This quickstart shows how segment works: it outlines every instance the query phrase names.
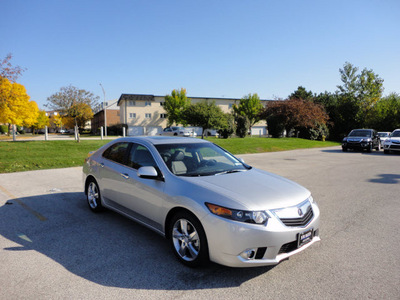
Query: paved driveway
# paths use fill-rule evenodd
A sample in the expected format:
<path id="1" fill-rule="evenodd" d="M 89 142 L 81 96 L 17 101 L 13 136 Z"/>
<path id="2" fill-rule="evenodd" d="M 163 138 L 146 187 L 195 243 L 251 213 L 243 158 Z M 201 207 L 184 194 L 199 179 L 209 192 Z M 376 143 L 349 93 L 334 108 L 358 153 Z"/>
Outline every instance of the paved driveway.
<path id="1" fill-rule="evenodd" d="M 35 171 L 0 175 L 0 299 L 133 299 L 216 299 L 279 299 L 299 299 L 303 298 L 320 299 L 400 299 L 400 237 L 399 233 L 400 155 L 385 155 L 381 153 L 342 153 L 339 147 L 248 155 L 240 155 L 249 164 L 287 177 L 305 186 L 311 190 L 321 209 L 321 241 L 299 254 L 272 268 L 238 269 L 228 268 L 213 264 L 199 269 L 188 269 L 175 260 L 164 239 L 151 231 L 112 212 L 92 214 L 87 207 L 81 185 L 81 168 Z"/>

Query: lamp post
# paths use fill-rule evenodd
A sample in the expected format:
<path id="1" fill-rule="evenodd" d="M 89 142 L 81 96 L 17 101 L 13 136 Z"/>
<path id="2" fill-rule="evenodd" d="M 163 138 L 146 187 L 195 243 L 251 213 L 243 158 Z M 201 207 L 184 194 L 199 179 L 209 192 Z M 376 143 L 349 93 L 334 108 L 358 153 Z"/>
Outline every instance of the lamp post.
<path id="1" fill-rule="evenodd" d="M 102 89 L 104 97 L 103 103 L 104 117 L 104 124 L 105 132 L 104 130 L 105 136 L 106 138 L 107 136 L 107 126 L 106 111 L 106 104 L 105 95 L 105 91 L 101 83 L 100 84 L 100 85 Z"/>

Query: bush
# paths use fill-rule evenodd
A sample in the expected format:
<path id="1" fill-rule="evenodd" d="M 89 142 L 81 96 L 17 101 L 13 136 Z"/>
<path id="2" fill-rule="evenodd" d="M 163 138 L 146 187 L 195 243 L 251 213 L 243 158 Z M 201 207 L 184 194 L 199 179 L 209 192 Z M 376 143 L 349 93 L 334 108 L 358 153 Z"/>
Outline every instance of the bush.
<path id="1" fill-rule="evenodd" d="M 236 122 L 237 126 L 236 131 L 236 135 L 241 138 L 243 138 L 247 136 L 249 131 L 250 126 L 250 122 L 247 116 L 240 116 L 240 115 L 236 117 Z"/>
<path id="2" fill-rule="evenodd" d="M 328 136 L 329 135 L 329 131 L 328 127 L 324 124 L 319 124 L 312 128 L 301 128 L 299 133 L 299 137 L 301 138 L 313 140 L 320 140 L 324 141 Z"/>
<path id="3" fill-rule="evenodd" d="M 273 116 L 271 116 L 267 118 L 268 132 L 273 138 L 278 138 L 282 137 L 285 129 L 284 127 L 284 123 L 277 117 Z"/>
<path id="4" fill-rule="evenodd" d="M 236 126 L 234 116 L 231 114 L 226 114 L 226 122 L 222 128 L 218 130 L 218 133 L 221 135 L 219 136 L 226 139 L 228 138 L 233 135 L 233 134 L 236 130 Z"/>
<path id="5" fill-rule="evenodd" d="M 117 125 L 107 126 L 107 135 L 118 135 L 122 136 L 123 134 L 123 127 L 125 127 L 127 131 L 127 128 L 128 126 L 125 124 L 115 124 Z"/>
<path id="6" fill-rule="evenodd" d="M 8 132 L 8 125 L 0 125 L 0 133 L 2 133 L 7 134 Z"/>

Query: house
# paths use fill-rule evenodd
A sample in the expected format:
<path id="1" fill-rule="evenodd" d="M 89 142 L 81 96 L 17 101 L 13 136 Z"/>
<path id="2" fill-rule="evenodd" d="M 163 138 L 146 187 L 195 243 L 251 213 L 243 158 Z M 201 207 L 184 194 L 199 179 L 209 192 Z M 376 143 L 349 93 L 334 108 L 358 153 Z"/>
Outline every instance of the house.
<path id="1" fill-rule="evenodd" d="M 167 125 L 167 114 L 163 107 L 165 100 L 165 96 L 160 96 L 141 94 L 122 94 L 117 103 L 120 108 L 120 123 L 128 124 L 127 135 L 131 136 L 140 135 L 159 135 Z M 239 104 L 240 99 L 236 98 L 217 98 L 195 97 L 188 97 L 193 104 L 204 101 L 214 101 L 221 108 L 223 112 L 231 112 L 233 104 Z M 267 134 L 265 121 L 260 121 L 252 127 L 251 135 L 265 135 Z M 199 128 L 195 128 L 197 134 L 201 135 L 203 129 Z M 270 100 L 261 100 L 263 107 Z"/>

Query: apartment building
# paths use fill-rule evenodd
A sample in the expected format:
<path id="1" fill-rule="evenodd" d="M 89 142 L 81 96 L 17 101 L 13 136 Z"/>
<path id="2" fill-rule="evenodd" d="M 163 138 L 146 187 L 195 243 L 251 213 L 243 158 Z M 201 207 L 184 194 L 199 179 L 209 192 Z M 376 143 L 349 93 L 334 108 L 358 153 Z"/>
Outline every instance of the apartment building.
<path id="1" fill-rule="evenodd" d="M 120 108 L 120 122 L 128 125 L 127 135 L 131 136 L 140 135 L 159 135 L 167 125 L 167 114 L 163 107 L 165 100 L 165 96 L 161 96 L 138 94 L 122 94 L 119 99 L 117 104 Z M 194 97 L 188 97 L 193 104 L 198 102 L 207 101 L 213 101 L 225 112 L 231 112 L 233 104 L 239 104 L 240 99 L 234 98 L 216 98 Z M 259 121 L 252 129 L 252 135 L 266 135 L 266 125 L 265 121 Z M 195 128 L 196 133 L 201 136 L 202 128 Z M 261 102 L 264 106 L 270 100 L 261 100 Z"/>
<path id="2" fill-rule="evenodd" d="M 119 100 L 112 100 L 104 103 L 102 101 L 95 111 L 94 114 L 93 118 L 91 121 L 91 129 L 92 133 L 94 133 L 98 132 L 99 128 L 105 126 L 104 105 L 105 104 L 106 109 L 107 127 L 121 123 L 120 118 L 120 108 L 117 104 Z"/>

